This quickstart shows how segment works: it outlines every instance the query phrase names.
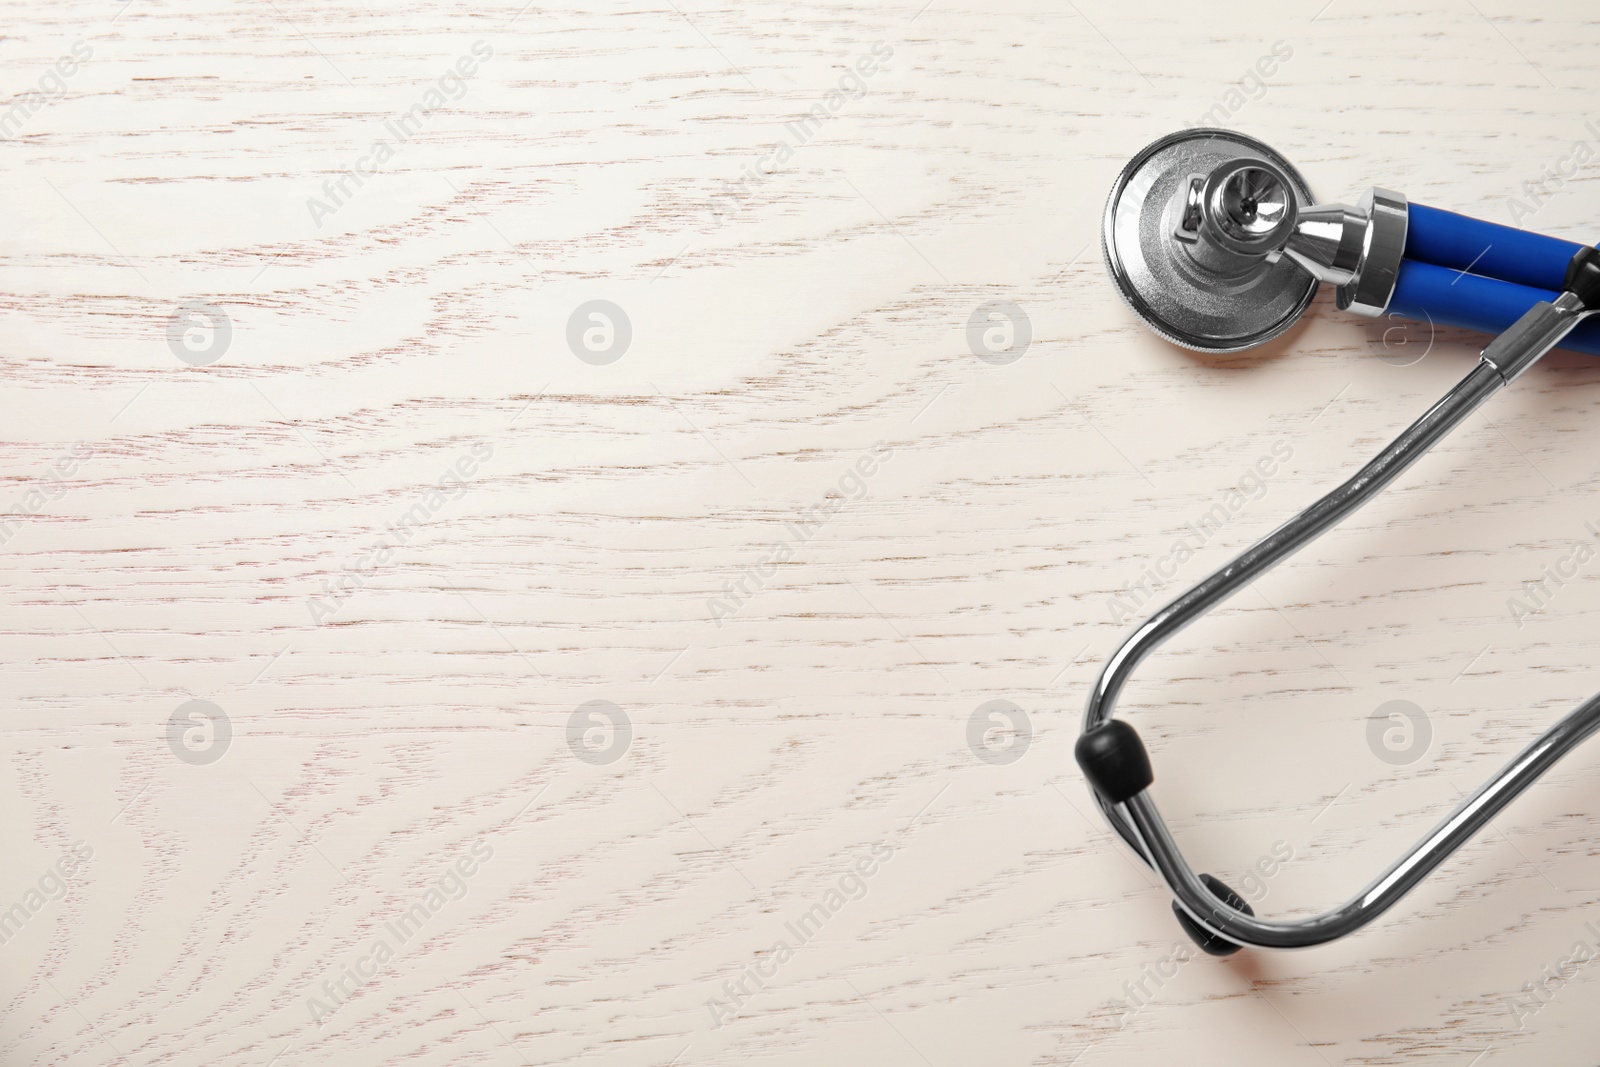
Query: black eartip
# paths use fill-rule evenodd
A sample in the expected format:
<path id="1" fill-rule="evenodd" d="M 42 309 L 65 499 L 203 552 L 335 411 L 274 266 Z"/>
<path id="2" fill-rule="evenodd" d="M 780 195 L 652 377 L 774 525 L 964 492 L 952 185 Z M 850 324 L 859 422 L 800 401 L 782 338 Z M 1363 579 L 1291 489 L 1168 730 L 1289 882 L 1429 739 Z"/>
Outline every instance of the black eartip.
<path id="1" fill-rule="evenodd" d="M 1586 246 L 1574 254 L 1567 267 L 1563 288 L 1579 297 L 1588 310 L 1600 310 L 1600 249 Z"/>
<path id="2" fill-rule="evenodd" d="M 1241 945 L 1217 936 L 1199 926 L 1194 920 L 1175 900 L 1171 906 L 1181 925 L 1202 951 L 1214 956 L 1228 956 L 1240 950 Z M 1224 883 L 1209 874 L 1200 874 L 1200 880 L 1212 894 L 1234 909 L 1254 917 L 1254 911 L 1247 902 Z"/>
<path id="3" fill-rule="evenodd" d="M 1147 752 L 1134 728 L 1122 720 L 1110 719 L 1080 735 L 1075 747 L 1075 757 L 1089 782 L 1098 793 L 1111 803 L 1123 803 L 1149 786 L 1154 778 Z"/>

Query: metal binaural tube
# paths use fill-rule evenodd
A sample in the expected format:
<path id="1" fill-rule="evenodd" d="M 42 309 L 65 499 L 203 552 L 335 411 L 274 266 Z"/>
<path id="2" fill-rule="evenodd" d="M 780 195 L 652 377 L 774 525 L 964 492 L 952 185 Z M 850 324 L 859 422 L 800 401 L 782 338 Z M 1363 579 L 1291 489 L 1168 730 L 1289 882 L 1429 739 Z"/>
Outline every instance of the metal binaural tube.
<path id="1" fill-rule="evenodd" d="M 1101 672 L 1090 695 L 1083 720 L 1083 731 L 1088 731 L 1110 717 L 1123 686 L 1144 658 L 1181 630 L 1371 500 L 1506 384 L 1493 367 L 1481 362 L 1446 395 L 1352 477 L 1147 619 L 1118 648 Z M 1109 822 L 1136 851 L 1143 851 L 1125 815 L 1101 804 Z"/>
<path id="2" fill-rule="evenodd" d="M 1267 921 L 1220 905 L 1183 857 L 1147 791 L 1123 804 L 1148 859 L 1174 892 L 1179 903 L 1200 925 L 1232 941 L 1273 948 L 1309 947 L 1350 934 L 1385 913 L 1568 752 L 1600 730 L 1600 697 L 1598 693 L 1542 734 L 1366 887 L 1338 907 L 1307 919 L 1292 921 Z"/>
<path id="3" fill-rule="evenodd" d="M 1184 913 L 1206 933 L 1231 943 L 1278 947 L 1305 947 L 1345 935 L 1382 914 L 1567 752 L 1600 729 L 1600 694 L 1590 699 L 1542 735 L 1361 892 L 1339 907 L 1306 919 L 1283 921 L 1258 920 L 1242 901 L 1227 902 L 1187 864 L 1148 792 L 1148 765 L 1141 774 L 1119 778 L 1132 783 L 1116 792 L 1101 784 L 1113 779 L 1098 775 L 1103 769 L 1136 764 L 1127 751 L 1138 744 L 1136 732 L 1121 724 L 1122 737 L 1104 733 L 1117 698 L 1136 666 L 1164 641 L 1372 499 L 1499 390 L 1520 376 L 1580 323 L 1600 309 L 1600 253 L 1584 248 L 1566 267 L 1563 292 L 1553 301 L 1537 303 L 1484 349 L 1482 360 L 1453 389 L 1352 477 L 1156 613 L 1125 640 L 1100 673 L 1086 706 L 1079 758 L 1097 789 L 1095 799 L 1111 826 L 1168 883 Z M 1230 945 L 1205 945 L 1208 952 L 1232 951 Z M 1097 757 L 1085 764 L 1085 751 Z"/>

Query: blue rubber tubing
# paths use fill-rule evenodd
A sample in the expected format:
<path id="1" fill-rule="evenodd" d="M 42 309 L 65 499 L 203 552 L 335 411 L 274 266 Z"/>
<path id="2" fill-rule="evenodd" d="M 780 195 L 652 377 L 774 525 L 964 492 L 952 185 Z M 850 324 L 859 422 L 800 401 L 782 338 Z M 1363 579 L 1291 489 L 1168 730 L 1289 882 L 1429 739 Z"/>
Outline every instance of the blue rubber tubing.
<path id="1" fill-rule="evenodd" d="M 1568 262 L 1583 245 L 1412 203 L 1409 207 L 1404 258 L 1538 289 L 1560 292 Z"/>
<path id="2" fill-rule="evenodd" d="M 1565 258 L 1554 276 L 1554 288 L 1533 287 L 1408 258 L 1401 265 L 1388 313 L 1416 321 L 1465 328 L 1489 334 L 1500 334 L 1539 301 L 1554 301 L 1565 275 Z M 1600 316 L 1578 326 L 1558 347 L 1591 355 L 1600 355 Z"/>

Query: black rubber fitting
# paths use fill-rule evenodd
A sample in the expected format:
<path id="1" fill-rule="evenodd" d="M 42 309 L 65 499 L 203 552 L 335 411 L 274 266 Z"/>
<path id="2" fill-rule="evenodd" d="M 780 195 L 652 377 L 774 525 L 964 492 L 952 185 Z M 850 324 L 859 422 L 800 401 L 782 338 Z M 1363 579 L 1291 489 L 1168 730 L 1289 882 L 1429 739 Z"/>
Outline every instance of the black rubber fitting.
<path id="1" fill-rule="evenodd" d="M 1139 736 L 1132 726 L 1122 720 L 1110 719 L 1082 734 L 1075 745 L 1075 757 L 1091 785 L 1103 798 L 1112 803 L 1123 803 L 1148 787 L 1153 781 L 1153 773 L 1147 752 Z"/>
<path id="2" fill-rule="evenodd" d="M 1586 246 L 1578 251 L 1568 263 L 1563 289 L 1578 296 L 1588 310 L 1600 310 L 1600 249 Z"/>
<path id="3" fill-rule="evenodd" d="M 1179 922 L 1201 950 L 1212 956 L 1227 956 L 1237 952 L 1244 946 L 1211 933 L 1200 926 L 1175 900 L 1171 905 Z M 1232 908 L 1254 917 L 1254 911 L 1247 902 L 1224 883 L 1209 874 L 1200 874 L 1200 880 L 1212 894 Z"/>

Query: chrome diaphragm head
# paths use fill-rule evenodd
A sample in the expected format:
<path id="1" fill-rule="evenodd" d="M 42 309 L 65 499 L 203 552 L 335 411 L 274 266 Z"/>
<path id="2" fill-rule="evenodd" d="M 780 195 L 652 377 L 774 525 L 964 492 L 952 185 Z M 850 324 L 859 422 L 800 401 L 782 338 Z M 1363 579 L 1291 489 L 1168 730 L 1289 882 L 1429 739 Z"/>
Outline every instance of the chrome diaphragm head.
<path id="1" fill-rule="evenodd" d="M 1276 237 L 1282 219 L 1314 198 L 1295 168 L 1265 144 L 1243 135 L 1218 129 L 1195 129 L 1167 135 L 1141 150 L 1122 170 L 1112 188 L 1105 210 L 1102 239 L 1106 265 L 1126 303 L 1151 330 L 1173 343 L 1201 351 L 1230 352 L 1252 347 L 1279 335 L 1299 318 L 1313 298 L 1318 281 L 1262 245 L 1263 230 Z M 1209 191 L 1222 211 L 1208 211 L 1206 182 L 1214 173 L 1228 165 L 1238 168 Z M 1265 162 L 1287 181 L 1287 188 L 1264 188 L 1278 180 L 1258 165 Z M 1250 248 L 1249 252 L 1234 251 L 1229 244 Z"/>
<path id="2" fill-rule="evenodd" d="M 1339 286 L 1338 306 L 1369 315 L 1382 314 L 1392 294 L 1404 245 L 1407 210 L 1404 196 L 1381 189 L 1370 189 L 1357 207 L 1316 204 L 1305 181 L 1290 163 L 1264 143 L 1236 132 L 1195 128 L 1161 138 L 1138 153 L 1119 174 L 1106 205 L 1102 238 L 1106 265 L 1126 303 L 1150 329 L 1171 342 L 1199 351 L 1234 352 L 1261 344 L 1291 327 L 1307 309 L 1320 281 Z"/>

